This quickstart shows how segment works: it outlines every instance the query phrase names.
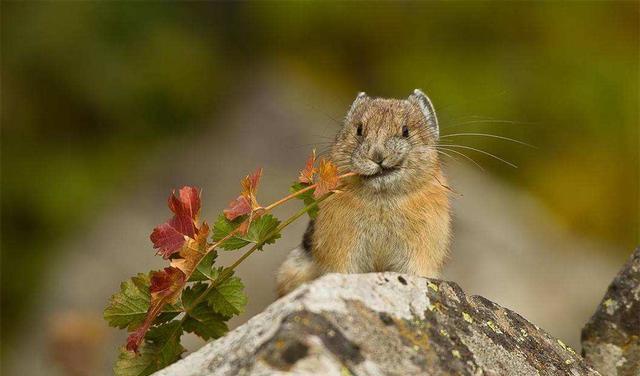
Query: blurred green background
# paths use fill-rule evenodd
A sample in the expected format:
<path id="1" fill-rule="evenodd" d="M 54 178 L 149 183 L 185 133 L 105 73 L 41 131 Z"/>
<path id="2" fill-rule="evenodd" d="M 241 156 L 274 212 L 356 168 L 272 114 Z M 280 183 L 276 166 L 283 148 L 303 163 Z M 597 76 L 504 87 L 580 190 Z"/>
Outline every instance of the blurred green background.
<path id="1" fill-rule="evenodd" d="M 479 154 L 472 154 L 489 172 L 537 196 L 569 230 L 628 251 L 638 243 L 639 183 L 638 135 L 639 41 L 638 2 L 522 2 L 355 3 L 272 2 L 262 3 L 2 2 L 2 116 L 2 346 L 12 341 L 42 276 L 62 250 L 61 241 L 82 232 L 93 218 L 108 207 L 115 192 L 126 190 L 148 153 L 171 142 L 196 136 L 206 123 L 228 105 L 242 100 L 242 88 L 250 88 L 256 72 L 265 67 L 283 67 L 345 99 L 364 89 L 373 96 L 404 97 L 416 86 L 426 90 L 439 108 L 442 126 L 449 132 L 488 132 L 522 140 L 538 146 L 536 150 L 516 149 L 509 143 L 479 138 L 465 139 L 466 144 L 498 154 L 520 166 L 511 170 Z M 324 103 L 313 103 L 321 112 Z"/>

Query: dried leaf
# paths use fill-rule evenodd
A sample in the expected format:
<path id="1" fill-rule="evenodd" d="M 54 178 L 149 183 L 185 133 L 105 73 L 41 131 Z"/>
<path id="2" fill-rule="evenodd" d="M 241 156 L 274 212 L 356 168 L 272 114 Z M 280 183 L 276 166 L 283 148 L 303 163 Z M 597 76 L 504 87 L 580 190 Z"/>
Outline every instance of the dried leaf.
<path id="1" fill-rule="evenodd" d="M 318 181 L 317 186 L 314 193 L 314 198 L 319 198 L 323 196 L 331 191 L 337 187 L 339 182 L 337 166 L 330 161 L 326 159 L 322 159 L 319 164 L 318 173 Z"/>
<path id="2" fill-rule="evenodd" d="M 305 168 L 301 170 L 298 178 L 299 182 L 306 184 L 312 184 L 314 176 L 316 172 L 316 168 L 314 167 L 316 159 L 316 152 L 314 148 L 311 155 L 308 158 L 306 162 Z"/>
<path id="3" fill-rule="evenodd" d="M 252 205 L 257 204 L 256 200 L 255 200 L 257 192 L 258 185 L 262 174 L 262 168 L 258 168 L 255 172 L 246 176 L 242 181 L 242 195 L 250 201 Z"/>
<path id="4" fill-rule="evenodd" d="M 195 239 L 189 239 L 186 244 L 179 252 L 180 258 L 174 258 L 171 263 L 172 267 L 179 269 L 187 276 L 191 276 L 199 262 L 205 255 L 207 251 L 207 240 L 209 233 L 209 227 L 207 223 L 203 222 L 199 229 Z"/>

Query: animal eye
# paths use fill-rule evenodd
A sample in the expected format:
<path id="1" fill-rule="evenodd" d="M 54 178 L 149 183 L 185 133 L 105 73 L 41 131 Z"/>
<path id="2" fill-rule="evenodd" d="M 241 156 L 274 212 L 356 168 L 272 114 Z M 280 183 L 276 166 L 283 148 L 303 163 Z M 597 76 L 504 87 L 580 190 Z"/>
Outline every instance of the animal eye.
<path id="1" fill-rule="evenodd" d="M 356 132 L 358 136 L 362 136 L 362 131 L 363 131 L 362 127 L 363 129 L 362 123 L 358 123 L 357 130 Z"/>
<path id="2" fill-rule="evenodd" d="M 402 136 L 406 138 L 409 137 L 409 130 L 407 126 L 403 126 L 402 129 Z"/>

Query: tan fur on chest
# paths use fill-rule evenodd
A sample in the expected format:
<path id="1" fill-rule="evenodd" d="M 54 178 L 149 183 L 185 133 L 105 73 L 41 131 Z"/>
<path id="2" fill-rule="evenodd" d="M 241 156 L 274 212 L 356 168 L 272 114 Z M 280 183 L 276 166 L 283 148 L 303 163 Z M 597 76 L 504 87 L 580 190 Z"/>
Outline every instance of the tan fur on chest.
<path id="1" fill-rule="evenodd" d="M 322 204 L 316 223 L 312 244 L 312 253 L 314 261 L 322 272 L 341 272 L 356 273 L 382 271 L 393 271 L 421 275 L 436 276 L 445 258 L 449 239 L 449 206 L 446 188 L 437 183 L 431 183 L 403 194 L 382 192 L 378 193 L 364 192 L 355 189 L 336 194 Z"/>

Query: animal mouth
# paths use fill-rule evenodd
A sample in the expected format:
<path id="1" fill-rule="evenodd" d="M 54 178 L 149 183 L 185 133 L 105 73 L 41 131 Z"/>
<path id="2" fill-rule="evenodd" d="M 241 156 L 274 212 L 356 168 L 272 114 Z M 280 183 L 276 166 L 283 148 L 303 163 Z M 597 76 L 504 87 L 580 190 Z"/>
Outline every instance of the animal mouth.
<path id="1" fill-rule="evenodd" d="M 381 167 L 376 173 L 368 175 L 361 175 L 362 177 L 363 178 L 368 180 L 371 179 L 383 177 L 388 176 L 394 173 L 400 169 L 397 167 L 388 167 L 390 168 Z"/>

